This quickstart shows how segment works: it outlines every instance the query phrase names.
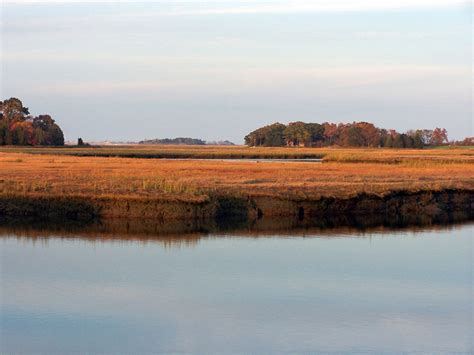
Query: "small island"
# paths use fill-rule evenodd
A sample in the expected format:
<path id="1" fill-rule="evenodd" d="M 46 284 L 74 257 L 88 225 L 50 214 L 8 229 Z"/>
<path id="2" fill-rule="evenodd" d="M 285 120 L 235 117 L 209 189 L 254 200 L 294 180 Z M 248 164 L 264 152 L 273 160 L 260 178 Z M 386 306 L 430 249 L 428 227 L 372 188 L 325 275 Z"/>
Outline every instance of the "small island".
<path id="1" fill-rule="evenodd" d="M 373 124 L 368 122 L 338 123 L 306 123 L 298 121 L 287 124 L 276 123 L 262 127 L 248 134 L 245 138 L 245 143 L 249 146 L 284 147 L 326 147 L 330 146 L 349 147 L 409 148 L 420 149 L 426 147 L 430 147 L 446 145 L 449 143 L 447 130 L 443 128 L 411 130 L 405 133 L 400 133 L 393 129 L 382 129 L 377 127 Z"/>

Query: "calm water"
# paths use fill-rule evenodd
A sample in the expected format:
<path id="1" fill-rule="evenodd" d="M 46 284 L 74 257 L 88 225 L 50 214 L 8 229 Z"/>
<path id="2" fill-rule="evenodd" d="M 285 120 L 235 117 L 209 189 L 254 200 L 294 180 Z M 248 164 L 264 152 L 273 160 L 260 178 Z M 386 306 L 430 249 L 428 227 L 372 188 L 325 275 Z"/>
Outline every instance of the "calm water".
<path id="1" fill-rule="evenodd" d="M 412 352 L 469 353 L 473 351 L 474 332 L 473 307 L 473 224 L 436 231 L 375 233 L 335 235 L 262 237 L 258 238 L 235 236 L 229 237 L 209 236 L 180 243 L 179 239 L 142 242 L 138 240 L 95 240 L 78 238 L 19 238 L 11 234 L 1 236 L 1 338 L 0 349 L 2 353 L 145 353 L 168 352 L 226 353 L 325 352 L 368 352 L 379 353 Z"/>

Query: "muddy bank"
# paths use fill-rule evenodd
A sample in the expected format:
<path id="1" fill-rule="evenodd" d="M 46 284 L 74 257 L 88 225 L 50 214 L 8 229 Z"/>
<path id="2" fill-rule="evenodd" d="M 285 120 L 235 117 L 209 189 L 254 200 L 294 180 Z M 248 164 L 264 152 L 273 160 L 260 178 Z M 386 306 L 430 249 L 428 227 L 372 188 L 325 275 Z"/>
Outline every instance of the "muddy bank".
<path id="1" fill-rule="evenodd" d="M 262 215 L 267 216 L 285 216 L 289 215 L 296 216 L 301 220 L 335 216 L 351 216 L 355 218 L 373 218 L 377 216 L 389 219 L 412 218 L 417 215 L 424 216 L 433 216 L 464 212 L 472 213 L 474 205 L 474 191 L 466 190 L 444 190 L 442 191 L 420 191 L 416 192 L 404 191 L 396 191 L 383 196 L 360 194 L 351 198 L 326 197 L 316 200 L 304 200 L 278 199 L 263 197 L 249 200 L 249 205 L 253 207 L 252 215 L 257 218 Z"/>
<path id="2" fill-rule="evenodd" d="M 82 223 L 98 221 L 118 220 L 127 221 L 128 225 L 137 225 L 152 224 L 164 229 L 168 226 L 179 225 L 191 230 L 198 230 L 210 224 L 220 225 L 222 221 L 232 221 L 232 224 L 247 224 L 266 220 L 273 224 L 280 220 L 296 221 L 300 224 L 309 223 L 327 225 L 362 225 L 419 224 L 424 219 L 436 221 L 448 221 L 458 214 L 469 220 L 474 219 L 474 191 L 466 190 L 444 190 L 435 192 L 425 191 L 413 192 L 399 191 L 383 196 L 363 194 L 350 198 L 341 198 L 327 197 L 314 200 L 301 200 L 285 198 L 257 196 L 219 196 L 211 198 L 204 198 L 197 201 L 163 201 L 149 198 L 66 196 L 50 196 L 4 195 L 0 196 L 0 220 L 15 220 L 20 221 L 30 219 L 44 221 L 48 223 L 56 222 L 63 223 L 76 221 Z"/>

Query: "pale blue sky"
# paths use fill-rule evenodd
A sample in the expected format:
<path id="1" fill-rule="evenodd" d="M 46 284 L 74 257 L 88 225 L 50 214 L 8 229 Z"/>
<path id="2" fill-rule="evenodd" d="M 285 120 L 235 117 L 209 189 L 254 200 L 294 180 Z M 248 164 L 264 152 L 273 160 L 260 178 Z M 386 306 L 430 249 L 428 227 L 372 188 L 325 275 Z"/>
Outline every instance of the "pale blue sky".
<path id="1" fill-rule="evenodd" d="M 472 135 L 472 42 L 471 9 L 468 3 L 452 0 L 312 0 L 231 0 L 224 2 L 183 1 L 113 2 L 36 1 L 6 0 L 2 6 L 1 35 L 2 44 L 1 97 L 20 97 L 33 113 L 50 113 L 62 126 L 68 140 L 81 136 L 87 140 L 136 140 L 159 137 L 190 136 L 211 140 L 226 139 L 241 143 L 245 134 L 264 124 L 300 120 L 318 122 L 370 121 L 382 127 L 399 129 L 446 127 L 453 139 Z"/>

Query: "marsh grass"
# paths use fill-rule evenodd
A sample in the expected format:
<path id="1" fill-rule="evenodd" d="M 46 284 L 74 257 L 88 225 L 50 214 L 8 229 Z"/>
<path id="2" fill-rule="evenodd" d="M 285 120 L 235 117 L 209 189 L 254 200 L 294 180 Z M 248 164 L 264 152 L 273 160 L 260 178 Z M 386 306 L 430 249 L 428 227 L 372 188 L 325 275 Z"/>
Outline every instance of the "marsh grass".
<path id="1" fill-rule="evenodd" d="M 211 196 L 229 195 L 238 196 L 268 196 L 286 199 L 314 199 L 324 196 L 342 198 L 364 193 L 381 195 L 400 190 L 409 191 L 453 189 L 474 189 L 474 170 L 473 151 L 460 149 L 446 150 L 405 150 L 335 149 L 317 150 L 319 155 L 324 150 L 325 164 L 278 162 L 269 164 L 244 162 L 140 159 L 116 157 L 79 157 L 75 156 L 19 153 L 5 149 L 0 154 L 0 194 L 12 194 L 48 196 L 77 195 L 94 196 L 129 196 L 162 199 L 178 198 L 192 201 Z M 214 148 L 209 150 L 219 155 L 220 149 L 226 153 L 230 148 Z M 277 150 L 270 148 L 264 154 L 276 154 Z M 229 150 L 249 150 L 250 148 L 237 147 Z M 48 153 L 52 150 L 44 148 Z M 293 150 L 300 155 L 298 149 Z"/>
<path id="2" fill-rule="evenodd" d="M 343 162 L 364 163 L 368 162 L 390 164 L 398 164 L 409 161 L 429 160 L 435 163 L 443 164 L 452 163 L 474 163 L 474 149 L 456 147 L 440 149 L 425 149 L 421 150 L 411 149 L 348 148 L 304 148 L 270 147 L 220 146 L 172 146 L 158 145 L 154 146 L 140 145 L 132 146 L 112 146 L 81 148 L 75 147 L 44 147 L 40 148 L 28 147 L 0 147 L 0 152 L 11 153 L 21 153 L 62 156 L 107 157 L 139 158 L 148 159 L 240 159 L 251 158 L 256 159 L 260 158 L 297 159 L 309 158 L 314 159 L 321 158 L 327 162 Z"/>

